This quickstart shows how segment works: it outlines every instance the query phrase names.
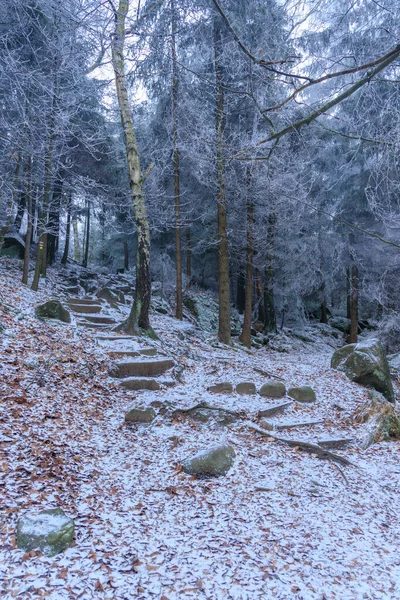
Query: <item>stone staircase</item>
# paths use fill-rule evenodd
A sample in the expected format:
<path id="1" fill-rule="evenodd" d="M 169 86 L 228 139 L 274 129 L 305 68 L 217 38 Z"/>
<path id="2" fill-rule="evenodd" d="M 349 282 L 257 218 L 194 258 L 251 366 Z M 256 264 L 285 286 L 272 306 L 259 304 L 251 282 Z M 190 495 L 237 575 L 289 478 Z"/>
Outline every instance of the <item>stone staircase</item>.
<path id="1" fill-rule="evenodd" d="M 90 297 L 80 298 L 72 297 L 67 300 L 70 311 L 75 315 L 78 325 L 101 332 L 96 337 L 97 343 L 104 346 L 108 355 L 115 361 L 110 373 L 111 376 L 116 378 L 124 388 L 131 390 L 159 390 L 163 386 L 172 386 L 175 382 L 171 379 L 158 380 L 157 378 L 163 375 L 174 366 L 174 361 L 167 357 L 160 355 L 157 347 L 142 347 L 133 336 L 114 333 L 109 331 L 111 326 L 116 325 L 116 320 L 106 312 L 108 302 Z"/>

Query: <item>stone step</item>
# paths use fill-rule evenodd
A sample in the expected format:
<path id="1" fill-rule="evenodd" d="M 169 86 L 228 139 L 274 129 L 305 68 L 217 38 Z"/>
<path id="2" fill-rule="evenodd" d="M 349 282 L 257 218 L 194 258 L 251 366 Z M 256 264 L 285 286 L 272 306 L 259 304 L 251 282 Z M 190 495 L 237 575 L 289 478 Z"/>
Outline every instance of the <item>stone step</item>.
<path id="1" fill-rule="evenodd" d="M 82 305 L 82 304 L 89 305 L 98 305 L 100 304 L 98 299 L 86 298 L 69 298 L 68 300 L 68 304 L 71 305 L 75 304 Z"/>
<path id="2" fill-rule="evenodd" d="M 269 406 L 263 409 L 258 412 L 258 417 L 270 417 L 284 412 L 286 408 L 292 404 L 292 400 L 287 402 L 283 402 Z"/>
<path id="3" fill-rule="evenodd" d="M 164 374 L 166 371 L 174 366 L 174 361 L 170 359 L 157 359 L 155 360 L 147 360 L 125 361 L 117 362 L 111 370 L 110 375 L 113 377 L 121 378 L 134 377 L 153 377 Z"/>
<path id="4" fill-rule="evenodd" d="M 91 314 L 100 313 L 102 309 L 102 306 L 98 304 L 99 305 L 91 304 L 69 304 L 69 306 L 70 310 L 74 313 L 83 314 Z"/>
<path id="5" fill-rule="evenodd" d="M 110 335 L 102 335 L 96 336 L 96 340 L 101 342 L 106 341 L 104 342 L 112 341 L 133 340 L 135 339 L 134 336 L 128 335 L 108 334 Z"/>
<path id="6" fill-rule="evenodd" d="M 78 320 L 78 325 L 86 328 L 93 329 L 100 329 L 98 330 L 107 329 L 109 326 L 107 324 L 97 323 L 92 323 L 88 321 L 86 321 L 80 320 L 79 322 Z"/>
<path id="7" fill-rule="evenodd" d="M 322 447 L 324 447 L 328 449 L 338 449 L 343 448 L 347 446 L 355 441 L 354 438 L 326 438 L 324 439 L 318 440 L 318 445 Z"/>
<path id="8" fill-rule="evenodd" d="M 136 350 L 122 349 L 114 349 L 110 350 L 107 350 L 107 354 L 111 355 L 109 356 L 111 357 L 115 357 L 124 355 L 126 356 L 137 357 L 141 355 L 141 353 Z"/>
<path id="9" fill-rule="evenodd" d="M 142 378 L 130 377 L 121 380 L 121 385 L 127 389 L 132 390 L 150 390 L 155 391 L 160 389 L 160 383 L 154 379 L 148 378 Z"/>
<path id="10" fill-rule="evenodd" d="M 144 349 L 140 349 L 140 354 L 144 356 L 147 356 L 152 357 L 157 355 L 157 349 L 155 348 L 142 348 Z"/>
<path id="11" fill-rule="evenodd" d="M 108 316 L 102 315 L 89 315 L 91 316 L 86 316 L 85 319 L 90 322 L 98 324 L 115 324 L 116 322 L 114 318 Z"/>
<path id="12" fill-rule="evenodd" d="M 309 420 L 298 422 L 278 423 L 274 423 L 264 420 L 261 423 L 261 427 L 268 430 L 273 431 L 271 430 L 280 431 L 286 429 L 293 429 L 321 424 L 325 421 L 321 420 Z"/>

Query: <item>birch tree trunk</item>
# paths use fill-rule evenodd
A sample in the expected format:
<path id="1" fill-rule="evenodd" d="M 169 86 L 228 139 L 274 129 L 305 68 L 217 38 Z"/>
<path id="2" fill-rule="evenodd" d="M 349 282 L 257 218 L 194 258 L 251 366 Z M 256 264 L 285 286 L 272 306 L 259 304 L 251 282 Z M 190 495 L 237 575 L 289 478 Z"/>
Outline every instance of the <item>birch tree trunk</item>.
<path id="1" fill-rule="evenodd" d="M 230 292 L 229 257 L 227 226 L 225 173 L 226 163 L 224 154 L 224 138 L 225 126 L 224 103 L 223 72 L 221 58 L 223 47 L 220 17 L 214 15 L 213 22 L 214 52 L 214 63 L 216 82 L 216 162 L 217 184 L 217 214 L 218 256 L 218 281 L 219 303 L 219 323 L 218 338 L 223 343 L 231 345 L 230 318 Z"/>
<path id="2" fill-rule="evenodd" d="M 178 119 L 177 115 L 178 103 L 178 87 L 179 83 L 178 78 L 177 58 L 176 49 L 176 17 L 175 0 L 171 0 L 172 30 L 171 41 L 172 63 L 172 108 L 173 130 L 173 158 L 174 180 L 175 229 L 176 261 L 176 318 L 182 320 L 183 316 L 182 293 L 182 259 L 181 236 L 181 218 L 180 195 L 180 155 L 178 143 Z"/>
<path id="3" fill-rule="evenodd" d="M 129 7 L 129 0 L 119 0 L 118 9 L 114 12 L 115 22 L 115 29 L 112 39 L 112 63 L 115 75 L 116 89 L 122 127 L 123 128 L 132 200 L 137 233 L 136 280 L 134 302 L 129 316 L 123 327 L 128 333 L 138 333 L 140 328 L 150 331 L 149 315 L 151 292 L 150 261 L 150 232 L 143 192 L 143 179 L 141 171 L 138 148 L 129 105 L 125 71 L 124 53 L 125 33 L 125 25 Z"/>

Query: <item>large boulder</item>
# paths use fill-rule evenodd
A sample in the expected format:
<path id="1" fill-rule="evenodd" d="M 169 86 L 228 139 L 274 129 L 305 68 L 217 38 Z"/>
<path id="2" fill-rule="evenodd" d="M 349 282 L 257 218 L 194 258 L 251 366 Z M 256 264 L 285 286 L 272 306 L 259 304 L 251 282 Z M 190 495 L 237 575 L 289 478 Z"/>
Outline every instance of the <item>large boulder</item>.
<path id="1" fill-rule="evenodd" d="M 351 322 L 349 318 L 337 316 L 330 319 L 329 320 L 329 325 L 334 328 L 342 332 L 343 333 L 349 333 L 350 331 L 350 326 Z"/>
<path id="2" fill-rule="evenodd" d="M 385 441 L 396 440 L 400 440 L 400 423 L 399 416 L 395 413 L 395 409 L 393 404 L 386 401 L 383 395 L 373 390 L 370 394 L 370 401 L 357 410 L 353 417 L 356 423 L 367 423 L 367 432 L 362 443 L 362 448 L 366 449 L 374 443 Z"/>
<path id="3" fill-rule="evenodd" d="M 186 291 L 183 297 L 183 303 L 185 307 L 196 319 L 199 326 L 203 331 L 213 333 L 217 332 L 219 320 L 219 305 L 216 298 L 211 292 L 190 290 L 190 292 Z M 234 310 L 231 313 L 231 329 L 232 335 L 240 334 L 241 329 L 241 323 Z"/>
<path id="4" fill-rule="evenodd" d="M 74 536 L 74 521 L 66 515 L 61 508 L 55 508 L 25 515 L 18 520 L 17 527 L 17 547 L 28 552 L 36 549 L 41 551 L 48 556 L 53 556 L 68 548 L 72 541 Z"/>
<path id="5" fill-rule="evenodd" d="M 36 307 L 35 312 L 36 316 L 40 318 L 49 318 L 59 320 L 66 323 L 71 323 L 71 317 L 69 311 L 64 307 L 60 301 L 56 300 L 50 300 L 43 304 Z"/>
<path id="6" fill-rule="evenodd" d="M 25 242 L 18 233 L 14 232 L 9 232 L 4 235 L 3 245 L 0 251 L 0 255 L 23 259 L 25 250 Z"/>
<path id="7" fill-rule="evenodd" d="M 151 423 L 155 419 L 156 415 L 155 411 L 152 407 L 140 408 L 132 407 L 125 416 L 125 422 L 130 423 Z"/>
<path id="8" fill-rule="evenodd" d="M 365 386 L 371 387 L 383 394 L 386 399 L 391 402 L 395 402 L 395 397 L 388 362 L 384 351 L 378 339 L 374 338 L 343 347 L 335 352 L 331 360 L 331 367 L 343 371 L 350 380 Z"/>
<path id="9" fill-rule="evenodd" d="M 183 461 L 182 466 L 183 470 L 188 474 L 200 477 L 217 477 L 225 475 L 233 465 L 236 456 L 233 447 L 229 445 L 218 445 L 205 450 L 198 453 L 192 457 Z"/>
<path id="10" fill-rule="evenodd" d="M 124 303 L 125 299 L 123 293 L 117 290 L 113 290 L 108 287 L 104 287 L 96 292 L 96 295 L 98 298 L 106 300 L 113 308 L 119 303 Z"/>

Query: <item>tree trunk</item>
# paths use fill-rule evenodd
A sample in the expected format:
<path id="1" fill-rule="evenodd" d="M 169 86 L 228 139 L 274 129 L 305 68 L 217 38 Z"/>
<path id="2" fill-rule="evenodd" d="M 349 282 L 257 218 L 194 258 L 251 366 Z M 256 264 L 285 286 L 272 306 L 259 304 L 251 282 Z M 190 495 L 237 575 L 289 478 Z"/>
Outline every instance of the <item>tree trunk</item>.
<path id="1" fill-rule="evenodd" d="M 253 235 L 254 215 L 254 206 L 253 199 L 251 195 L 251 170 L 248 168 L 247 175 L 247 222 L 246 245 L 246 271 L 245 294 L 245 305 L 244 318 L 242 330 L 240 337 L 240 341 L 249 348 L 251 347 L 251 327 L 252 319 L 253 297 L 253 267 L 254 245 Z"/>
<path id="2" fill-rule="evenodd" d="M 226 163 L 225 159 L 224 144 L 225 121 L 224 108 L 223 70 L 221 62 L 221 57 L 223 49 L 223 43 L 220 17 L 214 14 L 213 21 L 214 53 L 214 63 L 216 82 L 216 161 L 217 187 L 217 224 L 218 246 L 218 277 L 219 309 L 219 323 L 218 338 L 223 343 L 231 345 L 230 310 L 230 288 L 229 265 L 229 254 L 227 228 L 225 173 Z"/>
<path id="3" fill-rule="evenodd" d="M 68 259 L 70 239 L 71 221 L 71 214 L 72 196 L 72 192 L 70 192 L 67 202 L 67 214 L 66 233 L 64 250 L 61 262 L 61 264 L 66 265 Z"/>
<path id="4" fill-rule="evenodd" d="M 180 155 L 178 143 L 178 119 L 177 115 L 178 105 L 178 87 L 179 83 L 178 78 L 177 58 L 176 49 L 176 21 L 175 0 L 171 0 L 172 30 L 171 42 L 172 60 L 172 109 L 173 131 L 173 159 L 174 181 L 175 230 L 176 266 L 176 318 L 182 321 L 183 315 L 182 290 L 182 260 L 181 237 L 181 218 L 180 195 Z"/>
<path id="5" fill-rule="evenodd" d="M 29 155 L 26 166 L 26 198 L 27 220 L 27 229 L 25 238 L 24 261 L 23 266 L 23 270 L 22 283 L 28 285 L 29 263 L 30 245 L 32 233 L 32 201 L 31 178 L 32 163 L 32 159 Z"/>
<path id="6" fill-rule="evenodd" d="M 11 194 L 8 206 L 8 214 L 5 221 L 4 225 L 0 228 L 0 253 L 4 243 L 4 238 L 8 231 L 10 227 L 12 219 L 13 210 L 15 203 L 16 196 L 19 184 L 19 180 L 21 163 L 21 158 L 18 156 L 15 171 L 13 186 L 12 194 Z"/>
<path id="7" fill-rule="evenodd" d="M 190 227 L 188 224 L 186 227 L 186 274 L 189 284 L 192 276 L 192 260 L 191 239 L 191 232 Z"/>
<path id="8" fill-rule="evenodd" d="M 13 227 L 18 233 L 21 228 L 22 222 L 27 203 L 25 190 L 21 190 L 19 194 L 17 212 L 14 222 Z"/>
<path id="9" fill-rule="evenodd" d="M 129 8 L 129 0 L 119 0 L 119 5 L 115 13 L 115 29 L 112 39 L 112 61 L 115 77 L 117 96 L 124 136 L 131 194 L 137 231 L 136 281 L 134 302 L 129 316 L 124 326 L 126 332 L 137 333 L 140 328 L 150 331 L 149 314 L 151 294 L 150 257 L 150 230 L 143 192 L 143 179 L 141 171 L 138 148 L 130 110 L 126 81 L 124 58 L 125 23 Z"/>
<path id="10" fill-rule="evenodd" d="M 264 324 L 265 318 L 264 306 L 263 295 L 263 290 L 261 274 L 259 269 L 255 269 L 255 283 L 256 293 L 258 308 L 258 316 L 257 320 Z"/>
<path id="11" fill-rule="evenodd" d="M 76 214 L 72 219 L 73 232 L 74 238 L 74 260 L 80 263 L 81 253 L 79 239 L 79 235 L 77 218 Z"/>
<path id="12" fill-rule="evenodd" d="M 123 241 L 124 253 L 124 269 L 125 271 L 129 271 L 129 252 L 127 239 Z"/>
<path id="13" fill-rule="evenodd" d="M 264 329 L 265 333 L 276 332 L 276 315 L 274 302 L 273 267 L 273 255 L 272 255 L 274 244 L 276 224 L 276 216 L 274 210 L 269 213 L 267 233 L 268 237 L 268 249 L 266 258 L 265 269 L 264 292 L 264 313 L 265 317 L 264 322 Z"/>
<path id="14" fill-rule="evenodd" d="M 348 319 L 351 319 L 351 272 L 350 267 L 347 267 L 346 270 L 346 315 Z"/>
<path id="15" fill-rule="evenodd" d="M 351 289 L 350 308 L 351 314 L 350 331 L 348 341 L 349 344 L 356 343 L 358 342 L 358 299 L 359 285 L 358 268 L 354 261 L 351 267 Z"/>
<path id="16" fill-rule="evenodd" d="M 87 203 L 86 224 L 85 231 L 85 240 L 84 249 L 83 266 L 86 268 L 88 264 L 88 255 L 89 251 L 90 235 L 90 203 L 88 200 Z"/>
<path id="17" fill-rule="evenodd" d="M 240 314 L 243 314 L 245 309 L 245 288 L 246 280 L 245 276 L 242 271 L 242 267 L 240 267 L 239 272 L 237 276 L 236 295 L 236 306 Z"/>
<path id="18" fill-rule="evenodd" d="M 63 188 L 63 184 L 62 173 L 58 173 L 54 185 L 53 195 L 49 210 L 48 234 L 47 251 L 47 261 L 50 266 L 54 263 L 59 244 L 60 213 Z"/>

